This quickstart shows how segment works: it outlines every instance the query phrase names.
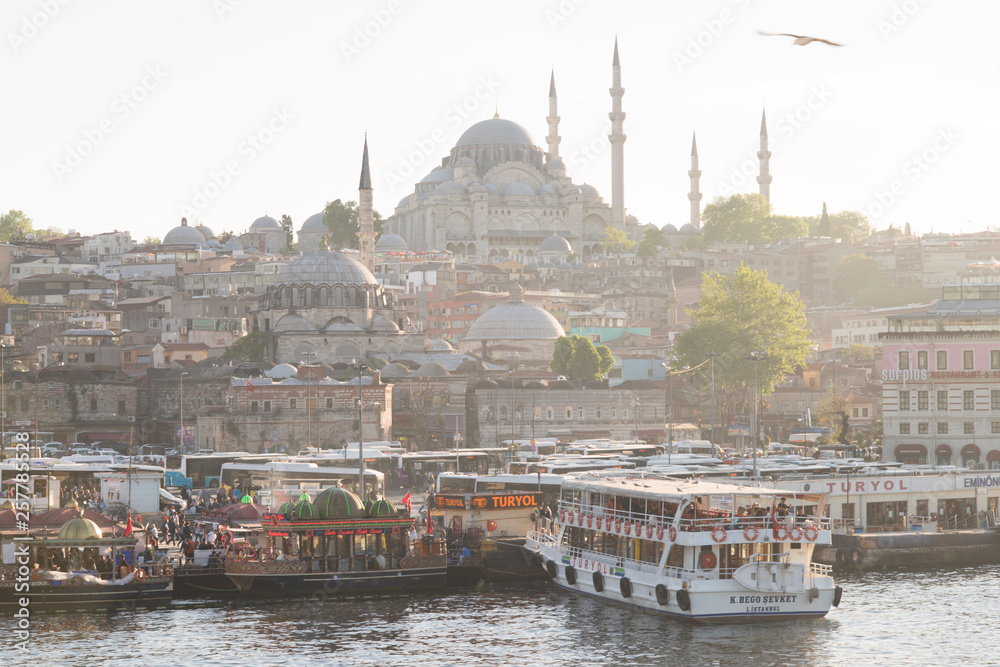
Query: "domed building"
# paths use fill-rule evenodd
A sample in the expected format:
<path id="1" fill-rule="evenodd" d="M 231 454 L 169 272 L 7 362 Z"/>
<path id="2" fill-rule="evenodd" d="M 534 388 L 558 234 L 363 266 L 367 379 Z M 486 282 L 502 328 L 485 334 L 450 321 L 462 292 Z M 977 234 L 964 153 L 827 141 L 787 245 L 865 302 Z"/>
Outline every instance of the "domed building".
<path id="1" fill-rule="evenodd" d="M 549 95 L 547 150 L 542 148 L 526 127 L 498 115 L 471 125 L 460 137 L 446 158 L 415 186 L 413 192 L 402 199 L 385 223 L 384 232 L 404 238 L 409 250 L 419 252 L 444 248 L 469 261 L 508 258 L 524 262 L 532 260 L 540 243 L 555 233 L 567 241 L 570 251 L 582 256 L 603 253 L 601 241 L 608 227 L 625 228 L 623 205 L 620 201 L 614 207 L 605 202 L 591 185 L 574 185 L 559 154 L 558 117 L 556 110 L 556 95 L 553 75 Z M 620 159 L 613 157 L 613 176 L 621 172 Z M 621 152 L 620 144 L 612 141 L 615 157 Z"/>
<path id="2" fill-rule="evenodd" d="M 168 245 L 189 246 L 194 247 L 206 243 L 206 238 L 200 230 L 196 227 L 189 226 L 186 218 L 182 218 L 180 225 L 167 232 L 162 241 L 162 245 Z"/>
<path id="3" fill-rule="evenodd" d="M 523 300 L 523 290 L 515 283 L 510 292 L 510 301 L 487 311 L 475 320 L 460 343 L 460 351 L 479 355 L 482 360 L 490 359 L 489 345 L 500 346 L 505 350 L 518 350 L 521 365 L 537 362 L 548 363 L 552 358 L 555 340 L 566 335 L 563 328 L 553 315 L 541 308 Z M 503 357 L 497 357 L 494 361 L 503 361 Z"/>
<path id="4" fill-rule="evenodd" d="M 298 249 L 301 254 L 306 254 L 320 250 L 323 246 L 323 240 L 330 231 L 323 222 L 324 214 L 322 211 L 307 218 L 298 232 Z"/>
<path id="5" fill-rule="evenodd" d="M 369 353 L 411 351 L 423 351 L 423 337 L 409 333 L 409 321 L 404 312 L 395 308 L 392 297 L 377 281 L 369 269 L 345 255 L 326 248 L 299 257 L 281 269 L 259 300 L 258 308 L 251 317 L 251 330 L 272 333 L 273 341 L 271 360 L 277 363 L 296 363 L 314 352 L 316 361 L 333 363 L 365 358 Z"/>
<path id="6" fill-rule="evenodd" d="M 250 226 L 249 230 L 240 236 L 244 249 L 255 249 L 262 253 L 277 254 L 290 243 L 285 230 L 275 218 L 265 215 L 255 220 Z"/>

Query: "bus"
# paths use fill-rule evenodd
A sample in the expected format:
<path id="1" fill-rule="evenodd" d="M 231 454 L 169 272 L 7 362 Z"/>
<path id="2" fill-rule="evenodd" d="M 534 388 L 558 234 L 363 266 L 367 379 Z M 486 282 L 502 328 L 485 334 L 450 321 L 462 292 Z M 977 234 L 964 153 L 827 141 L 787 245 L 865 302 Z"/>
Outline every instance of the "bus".
<path id="1" fill-rule="evenodd" d="M 728 458 L 724 451 L 721 447 L 706 440 L 683 440 L 673 442 L 670 447 L 671 453 L 678 454 L 692 454 L 701 455 L 722 460 Z"/>
<path id="2" fill-rule="evenodd" d="M 165 486 L 185 486 L 192 489 L 213 488 L 218 488 L 220 484 L 221 469 L 223 464 L 246 458 L 273 459 L 276 455 L 252 455 L 247 452 L 218 452 L 210 454 L 198 454 L 181 456 L 179 468 L 165 471 Z"/>
<path id="3" fill-rule="evenodd" d="M 384 497 L 384 475 L 379 471 L 366 469 L 364 473 L 365 485 L 364 494 L 358 494 L 358 470 L 354 468 L 345 468 L 325 466 L 297 461 L 263 461 L 253 462 L 237 461 L 225 463 L 221 466 L 221 483 L 227 487 L 236 488 L 245 493 L 269 492 L 262 495 L 268 499 L 273 495 L 275 500 L 279 500 L 279 491 L 283 489 L 310 487 L 319 490 L 337 485 L 363 497 Z"/>
<path id="4" fill-rule="evenodd" d="M 586 456 L 559 455 L 548 457 L 542 457 L 529 461 L 512 461 L 508 467 L 508 474 L 547 473 L 562 475 L 572 472 L 611 469 L 634 469 L 638 467 L 637 462 L 629 460 L 625 457 L 611 454 Z"/>
<path id="5" fill-rule="evenodd" d="M 443 473 L 437 478 L 436 492 L 447 494 L 476 494 L 498 492 L 527 492 L 560 493 L 562 484 L 563 476 L 546 473 L 481 475 L 458 473 Z"/>
<path id="6" fill-rule="evenodd" d="M 576 441 L 568 444 L 564 450 L 565 454 L 588 456 L 610 454 L 644 457 L 654 456 L 665 452 L 665 446 L 650 444 L 641 441 L 626 441 L 594 440 L 592 441 Z"/>
<path id="7" fill-rule="evenodd" d="M 475 473 L 480 470 L 489 471 L 491 460 L 496 460 L 497 455 L 488 450 L 466 449 L 423 452 L 416 452 L 394 455 L 399 476 L 400 485 L 409 488 L 418 488 L 428 473 L 436 476 L 444 472 L 460 472 Z"/>

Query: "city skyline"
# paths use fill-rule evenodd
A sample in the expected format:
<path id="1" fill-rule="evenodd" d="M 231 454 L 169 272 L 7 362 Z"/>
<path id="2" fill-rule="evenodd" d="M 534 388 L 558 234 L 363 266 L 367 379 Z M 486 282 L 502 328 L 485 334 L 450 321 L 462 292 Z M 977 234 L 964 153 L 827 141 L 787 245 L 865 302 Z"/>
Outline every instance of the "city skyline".
<path id="1" fill-rule="evenodd" d="M 7 43 L 0 50 L 8 102 L 1 209 L 20 208 L 41 228 L 75 229 L 84 235 L 126 228 L 137 238 L 162 236 L 185 216 L 217 231 L 244 232 L 258 216 L 290 214 L 297 228 L 331 199 L 354 199 L 364 133 L 368 132 L 375 208 L 385 217 L 448 152 L 464 129 L 494 113 L 524 125 L 544 149 L 550 72 L 558 89 L 562 157 L 575 183 L 590 183 L 611 201 L 610 98 L 612 50 L 616 34 L 620 45 L 625 118 L 625 206 L 643 224 L 687 223 L 691 132 L 697 130 L 703 207 L 718 195 L 756 191 L 758 135 L 761 109 L 766 107 L 770 140 L 771 200 L 778 215 L 818 215 L 825 200 L 831 211 L 864 210 L 876 228 L 910 223 L 917 233 L 988 229 L 989 168 L 1000 144 L 1000 134 L 988 111 L 998 103 L 994 82 L 998 54 L 984 34 L 1000 9 L 978 1 L 975 23 L 964 12 L 913 2 L 840 3 L 835 10 L 735 0 L 698 5 L 582 2 L 507 3 L 501 16 L 458 2 L 424 8 L 399 0 L 333 8 L 314 1 L 281 8 L 231 0 L 147 8 L 116 2 L 90 7 L 53 2 L 11 2 L 1 13 Z M 760 36 L 759 31 L 808 34 L 848 45 L 791 46 L 792 39 Z"/>

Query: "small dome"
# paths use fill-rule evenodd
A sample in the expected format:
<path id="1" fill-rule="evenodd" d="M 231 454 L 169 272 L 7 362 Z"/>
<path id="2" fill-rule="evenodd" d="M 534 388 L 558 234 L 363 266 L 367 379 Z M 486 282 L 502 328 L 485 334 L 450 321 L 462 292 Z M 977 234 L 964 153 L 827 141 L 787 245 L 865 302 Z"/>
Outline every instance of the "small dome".
<path id="1" fill-rule="evenodd" d="M 595 197 L 599 196 L 597 189 L 592 186 L 588 184 L 584 183 L 579 186 L 581 194 L 585 196 L 590 196 Z"/>
<path id="2" fill-rule="evenodd" d="M 542 196 L 557 196 L 560 194 L 559 190 L 557 186 L 553 184 L 546 184 L 539 188 L 538 194 Z"/>
<path id="3" fill-rule="evenodd" d="M 358 496 L 344 488 L 334 487 L 321 492 L 313 503 L 319 518 L 328 519 L 346 519 L 364 516 L 363 504 Z"/>
<path id="4" fill-rule="evenodd" d="M 529 262 L 529 263 L 523 265 L 523 269 L 526 271 L 537 271 L 539 267 L 537 263 L 533 262 Z"/>
<path id="5" fill-rule="evenodd" d="M 451 169 L 446 167 L 437 167 L 421 180 L 420 183 L 433 183 L 444 182 L 453 180 L 453 173 Z"/>
<path id="6" fill-rule="evenodd" d="M 435 188 L 434 193 L 436 195 L 462 195 L 466 193 L 466 188 L 455 181 L 447 181 L 441 183 Z"/>
<path id="7" fill-rule="evenodd" d="M 557 234 L 553 234 L 542 241 L 538 248 L 538 252 L 564 252 L 568 253 L 572 252 L 571 244 L 563 237 Z"/>
<path id="8" fill-rule="evenodd" d="M 281 269 L 274 279 L 273 286 L 332 285 L 340 284 L 347 285 L 378 285 L 377 281 L 369 269 L 359 262 L 340 253 L 325 249 L 303 255 Z"/>
<path id="9" fill-rule="evenodd" d="M 93 521 L 80 516 L 69 520 L 60 529 L 58 535 L 58 540 L 94 540 L 102 538 L 102 529 Z"/>
<path id="10" fill-rule="evenodd" d="M 318 518 L 318 513 L 315 507 L 307 499 L 299 502 L 294 506 L 291 517 L 293 521 L 308 521 Z"/>
<path id="11" fill-rule="evenodd" d="M 672 224 L 668 223 L 662 227 L 662 231 L 666 233 L 677 233 L 678 231 L 676 227 Z"/>
<path id="12" fill-rule="evenodd" d="M 272 217 L 266 215 L 257 219 L 251 224 L 250 229 L 255 230 L 262 231 L 270 229 L 281 229 L 281 225 Z"/>
<path id="13" fill-rule="evenodd" d="M 271 370 L 265 372 L 265 374 L 273 379 L 283 379 L 297 377 L 298 373 L 297 369 L 293 366 L 286 363 L 275 365 Z"/>
<path id="14" fill-rule="evenodd" d="M 184 218 L 180 225 L 167 232 L 162 242 L 164 244 L 195 245 L 205 243 L 205 237 L 197 228 L 188 226 L 186 218 Z"/>
<path id="15" fill-rule="evenodd" d="M 287 501 L 279 507 L 278 512 L 287 518 L 291 518 L 295 508 L 295 502 L 291 501 Z"/>
<path id="16" fill-rule="evenodd" d="M 479 146 L 520 146 L 537 148 L 537 144 L 529 132 L 522 126 L 512 121 L 499 118 L 492 118 L 477 123 L 468 128 L 461 136 L 456 144 L 455 148 Z"/>
<path id="17" fill-rule="evenodd" d="M 243 246 L 242 242 L 238 237 L 232 238 L 223 245 L 223 249 L 227 251 L 243 251 Z"/>
<path id="18" fill-rule="evenodd" d="M 366 501 L 366 514 L 371 517 L 390 516 L 395 516 L 398 512 L 396 506 L 388 500 L 383 499 L 381 500 L 373 501 L 370 507 Z"/>
<path id="19" fill-rule="evenodd" d="M 71 496 L 69 500 L 64 504 L 64 508 L 79 508 L 79 503 Z"/>
<path id="20" fill-rule="evenodd" d="M 388 252 L 404 252 L 408 249 L 408 245 L 404 238 L 397 234 L 391 233 L 385 233 L 379 238 L 374 247 L 375 251 L 383 253 Z"/>
<path id="21" fill-rule="evenodd" d="M 427 353 L 449 353 L 454 352 L 454 349 L 448 341 L 441 339 L 429 339 L 424 342 L 424 351 Z"/>
<path id="22" fill-rule="evenodd" d="M 274 332 L 306 331 L 313 332 L 317 331 L 317 327 L 303 316 L 293 313 L 289 313 L 281 318 L 274 326 Z"/>
<path id="23" fill-rule="evenodd" d="M 453 167 L 458 168 L 475 168 L 476 165 L 474 160 L 468 156 L 463 156 L 454 163 Z"/>
<path id="24" fill-rule="evenodd" d="M 324 333 L 346 334 L 351 333 L 356 334 L 365 332 L 363 328 L 344 316 L 339 316 L 330 320 L 323 328 Z"/>
<path id="25" fill-rule="evenodd" d="M 399 326 L 392 320 L 379 313 L 375 313 L 372 318 L 370 329 L 372 332 L 393 333 L 398 333 L 400 330 Z"/>
<path id="26" fill-rule="evenodd" d="M 530 184 L 519 182 L 514 182 L 506 186 L 503 192 L 504 196 L 533 196 L 536 194 L 534 189 Z"/>
<path id="27" fill-rule="evenodd" d="M 558 266 L 559 270 L 564 271 L 569 271 L 573 269 L 573 265 L 568 262 L 564 261 L 560 262 Z"/>
<path id="28" fill-rule="evenodd" d="M 411 374 L 411 377 L 444 377 L 450 375 L 446 368 L 441 364 L 436 362 L 429 362 L 419 366 L 421 367 Z"/>
<path id="29" fill-rule="evenodd" d="M 216 235 L 213 231 L 204 224 L 196 225 L 196 228 L 203 236 L 206 240 L 213 239 Z"/>
<path id="30" fill-rule="evenodd" d="M 580 187 L 572 184 L 564 187 L 562 192 L 566 195 L 578 195 L 582 193 Z"/>
<path id="31" fill-rule="evenodd" d="M 499 195 L 499 189 L 495 184 L 487 182 L 483 184 L 484 189 L 491 195 Z"/>
<path id="32" fill-rule="evenodd" d="M 410 195 L 406 195 L 401 199 L 397 205 L 397 208 L 404 208 L 409 205 L 410 201 Z"/>
<path id="33" fill-rule="evenodd" d="M 327 227 L 323 222 L 324 214 L 323 212 L 319 212 L 306 219 L 300 230 L 302 232 L 327 231 Z"/>
<path id="34" fill-rule="evenodd" d="M 410 372 L 406 367 L 401 364 L 393 362 L 387 365 L 380 371 L 381 377 L 384 379 L 389 379 L 400 378 L 408 376 Z"/>
<path id="35" fill-rule="evenodd" d="M 551 158 L 546 164 L 547 169 L 565 169 L 566 167 L 562 160 L 558 158 Z"/>
<path id="36" fill-rule="evenodd" d="M 563 328 L 552 314 L 539 307 L 523 301 L 523 292 L 516 284 L 511 290 L 511 301 L 493 308 L 479 316 L 469 328 L 463 340 L 553 340 L 566 335 Z"/>
<path id="37" fill-rule="evenodd" d="M 680 233 L 685 234 L 689 234 L 700 235 L 701 231 L 691 223 L 687 223 L 680 228 Z"/>
<path id="38" fill-rule="evenodd" d="M 207 244 L 210 248 L 214 249 L 218 249 L 222 247 L 222 245 L 217 238 L 212 238 L 208 240 Z"/>
<path id="39" fill-rule="evenodd" d="M 637 217 L 633 215 L 627 215 L 625 218 L 625 222 L 628 224 L 638 224 L 638 221 L 639 222 Z"/>
<path id="40" fill-rule="evenodd" d="M 469 193 L 484 193 L 488 191 L 482 184 L 478 183 L 473 183 L 468 186 Z"/>
<path id="41" fill-rule="evenodd" d="M 0 507 L 0 510 L 14 510 L 15 508 L 13 503 L 11 499 L 7 498 Z"/>

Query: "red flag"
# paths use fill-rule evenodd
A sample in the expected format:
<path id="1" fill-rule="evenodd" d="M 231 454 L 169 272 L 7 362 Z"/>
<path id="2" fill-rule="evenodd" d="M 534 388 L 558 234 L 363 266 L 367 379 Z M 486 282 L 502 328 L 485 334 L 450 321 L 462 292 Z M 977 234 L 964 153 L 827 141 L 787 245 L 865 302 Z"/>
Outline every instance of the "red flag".
<path id="1" fill-rule="evenodd" d="M 401 499 L 401 504 L 406 506 L 409 511 L 411 508 L 411 496 L 410 492 L 406 492 L 408 493 Z"/>
<path id="2" fill-rule="evenodd" d="M 254 390 L 254 388 L 250 378 L 247 378 L 247 387 L 248 391 L 252 393 Z"/>
<path id="3" fill-rule="evenodd" d="M 124 535 L 129 536 L 132 532 L 133 528 L 132 527 L 132 516 L 130 511 L 129 511 L 125 530 Z"/>

